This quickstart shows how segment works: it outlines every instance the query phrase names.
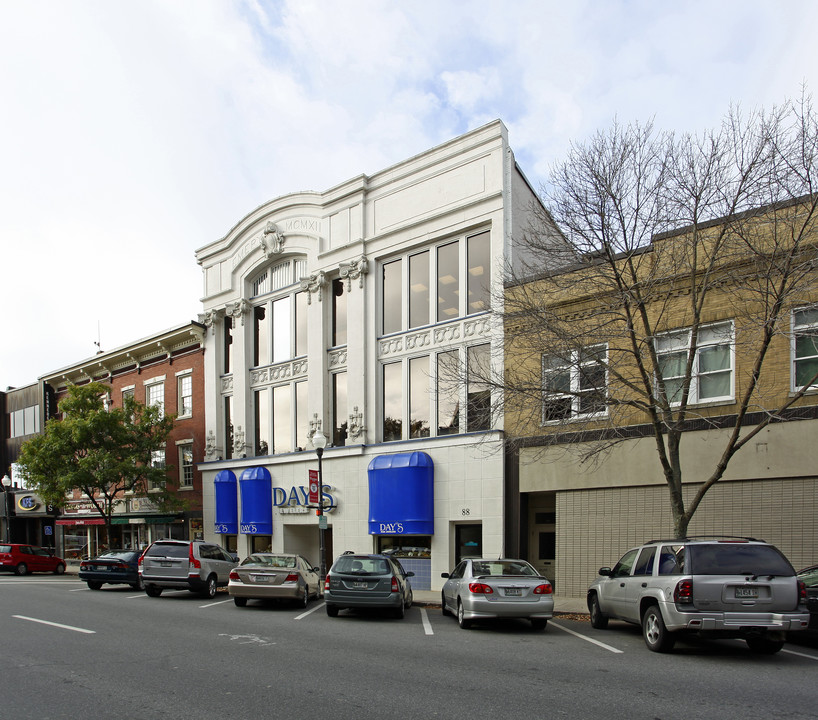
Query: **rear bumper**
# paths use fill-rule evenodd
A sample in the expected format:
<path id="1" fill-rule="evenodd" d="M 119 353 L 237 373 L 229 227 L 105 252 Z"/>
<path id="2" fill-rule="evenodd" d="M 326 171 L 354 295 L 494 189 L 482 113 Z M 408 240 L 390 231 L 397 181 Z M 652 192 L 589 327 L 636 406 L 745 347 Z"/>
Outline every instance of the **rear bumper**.
<path id="1" fill-rule="evenodd" d="M 699 632 L 713 632 L 736 635 L 753 634 L 761 632 L 793 632 L 807 629 L 809 622 L 809 612 L 783 613 L 769 613 L 749 612 L 745 613 L 725 612 L 682 612 L 671 606 L 665 616 L 665 624 L 668 630 L 685 630 Z"/>
<path id="2" fill-rule="evenodd" d="M 291 583 L 284 586 L 248 585 L 229 582 L 227 588 L 230 596 L 234 597 L 256 599 L 277 599 L 296 600 L 303 597 L 303 585 L 296 583 Z"/>
<path id="3" fill-rule="evenodd" d="M 207 587 L 207 583 L 198 576 L 188 576 L 184 578 L 169 578 L 165 576 L 153 576 L 146 574 L 141 575 L 144 584 L 154 586 L 165 589 L 183 589 L 195 591 L 202 591 Z"/>
<path id="4" fill-rule="evenodd" d="M 554 603 L 553 596 L 541 596 L 538 600 L 520 601 L 490 601 L 481 596 L 470 595 L 461 598 L 465 618 L 470 620 L 497 618 L 521 618 L 550 619 L 553 615 Z"/>
<path id="5" fill-rule="evenodd" d="M 351 595 L 347 593 L 340 594 L 325 590 L 323 598 L 326 604 L 334 606 L 340 609 L 349 608 L 364 608 L 368 607 L 377 608 L 397 608 L 401 607 L 402 601 L 402 595 L 398 593 L 371 595 L 359 594 Z"/>

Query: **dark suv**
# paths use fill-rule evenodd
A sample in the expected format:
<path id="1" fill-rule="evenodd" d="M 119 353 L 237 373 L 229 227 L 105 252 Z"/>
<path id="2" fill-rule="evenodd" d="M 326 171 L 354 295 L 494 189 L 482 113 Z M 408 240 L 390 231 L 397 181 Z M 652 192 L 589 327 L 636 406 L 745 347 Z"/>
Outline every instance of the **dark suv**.
<path id="1" fill-rule="evenodd" d="M 603 567 L 588 590 L 587 601 L 593 628 L 605 628 L 610 617 L 641 625 L 647 648 L 657 652 L 666 652 L 672 649 L 679 632 L 697 633 L 704 636 L 745 639 L 751 651 L 770 654 L 782 649 L 787 632 L 806 629 L 809 620 L 804 583 L 798 580 L 790 563 L 774 546 L 751 538 L 689 538 L 672 540 L 653 541 L 627 551 L 613 568 Z"/>
<path id="2" fill-rule="evenodd" d="M 211 598 L 215 596 L 217 587 L 227 586 L 230 572 L 237 564 L 237 560 L 219 546 L 199 541 L 165 540 L 158 540 L 149 545 L 139 559 L 139 571 L 147 596 L 158 597 L 165 588 L 189 590 Z"/>

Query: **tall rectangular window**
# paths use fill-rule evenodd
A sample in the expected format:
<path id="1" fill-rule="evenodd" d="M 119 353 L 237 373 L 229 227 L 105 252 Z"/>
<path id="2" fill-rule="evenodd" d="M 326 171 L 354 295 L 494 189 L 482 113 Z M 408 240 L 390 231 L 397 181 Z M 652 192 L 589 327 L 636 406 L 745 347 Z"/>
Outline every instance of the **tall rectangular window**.
<path id="1" fill-rule="evenodd" d="M 293 448 L 292 441 L 292 426 L 291 385 L 284 385 L 273 388 L 273 450 L 274 454 L 292 452 Z"/>
<path id="2" fill-rule="evenodd" d="M 409 409 L 410 413 L 409 422 L 410 438 L 426 437 L 430 436 L 430 403 L 429 380 L 429 356 L 409 359 Z"/>
<path id="3" fill-rule="evenodd" d="M 253 366 L 257 367 L 270 364 L 270 333 L 269 320 L 266 306 L 257 306 L 253 308 L 254 316 L 254 335 Z"/>
<path id="4" fill-rule="evenodd" d="M 460 314 L 459 245 L 457 241 L 437 248 L 437 321 L 442 322 L 455 318 Z"/>
<path id="5" fill-rule="evenodd" d="M 344 446 L 346 442 L 348 427 L 347 375 L 346 372 L 332 374 L 333 395 L 332 408 L 332 444 L 335 446 Z"/>
<path id="6" fill-rule="evenodd" d="M 272 304 L 272 320 L 273 348 L 272 354 L 273 363 L 278 363 L 291 359 L 291 297 L 290 295 L 277 299 Z"/>
<path id="7" fill-rule="evenodd" d="M 193 410 L 192 375 L 188 374 L 178 377 L 178 390 L 177 411 L 179 417 L 188 417 L 192 416 Z"/>
<path id="8" fill-rule="evenodd" d="M 542 421 L 546 423 L 574 417 L 594 415 L 604 413 L 606 409 L 607 379 L 606 372 L 606 345 L 601 344 L 584 347 L 570 352 L 566 357 L 544 356 L 542 361 L 543 383 L 543 408 Z"/>
<path id="9" fill-rule="evenodd" d="M 818 385 L 818 307 L 812 307 L 795 310 L 792 319 L 793 331 L 792 335 L 793 371 L 793 390 L 799 390 L 807 386 L 813 387 Z"/>
<path id="10" fill-rule="evenodd" d="M 151 452 L 151 468 L 162 469 L 166 467 L 165 449 L 155 450 Z M 152 481 L 149 484 L 149 490 L 158 490 L 162 488 L 163 483 Z"/>
<path id="11" fill-rule="evenodd" d="M 179 482 L 181 487 L 192 487 L 194 474 L 193 465 L 193 447 L 192 443 L 186 443 L 179 446 Z"/>
<path id="12" fill-rule="evenodd" d="M 402 322 L 402 264 L 400 260 L 396 260 L 383 265 L 382 288 L 382 310 L 383 334 L 387 334 L 401 331 L 403 327 Z"/>
<path id="13" fill-rule="evenodd" d="M 224 328 L 223 345 L 223 371 L 225 375 L 231 373 L 232 363 L 232 345 L 233 341 L 232 332 L 233 326 L 231 317 L 225 316 L 223 323 Z"/>
<path id="14" fill-rule="evenodd" d="M 382 371 L 383 385 L 383 441 L 402 440 L 403 393 L 402 388 L 402 366 L 400 362 L 384 364 Z"/>
<path id="15" fill-rule="evenodd" d="M 491 424 L 491 393 L 489 380 L 490 358 L 490 348 L 487 344 L 467 348 L 467 431 L 471 432 L 489 429 Z"/>
<path id="16" fill-rule="evenodd" d="M 295 383 L 296 411 L 296 447 L 303 449 L 307 447 L 307 434 L 309 427 L 307 381 Z"/>
<path id="17" fill-rule="evenodd" d="M 467 268 L 468 272 L 467 285 L 468 296 L 467 300 L 468 306 L 466 312 L 470 314 L 489 310 L 490 304 L 490 283 L 491 279 L 490 266 L 490 235 L 487 231 L 474 236 L 467 239 Z"/>
<path id="18" fill-rule="evenodd" d="M 303 292 L 295 293 L 295 318 L 294 322 L 295 328 L 295 356 L 300 357 L 307 354 L 307 294 Z"/>
<path id="19" fill-rule="evenodd" d="M 336 279 L 332 283 L 332 346 L 339 346 L 347 344 L 347 297 L 345 293 L 344 281 L 340 279 Z"/>
<path id="20" fill-rule="evenodd" d="M 409 327 L 413 328 L 429 324 L 430 320 L 430 266 L 430 251 L 426 251 L 410 256 L 409 261 Z"/>
<path id="21" fill-rule="evenodd" d="M 234 430 L 233 425 L 233 396 L 228 396 L 224 398 L 224 419 L 225 423 L 224 449 L 224 459 L 231 459 L 233 456 Z"/>
<path id="22" fill-rule="evenodd" d="M 437 388 L 437 436 L 459 433 L 460 412 L 459 391 L 460 386 L 459 371 L 459 354 L 457 350 L 445 352 L 437 354 L 437 370 L 436 374 Z"/>
<path id="23" fill-rule="evenodd" d="M 163 415 L 164 411 L 164 382 L 152 384 L 146 386 L 146 405 L 158 407 Z"/>
<path id="24" fill-rule="evenodd" d="M 255 456 L 265 456 L 269 454 L 270 422 L 270 408 L 268 391 L 265 389 L 254 392 L 255 430 L 254 446 L 255 448 Z"/>

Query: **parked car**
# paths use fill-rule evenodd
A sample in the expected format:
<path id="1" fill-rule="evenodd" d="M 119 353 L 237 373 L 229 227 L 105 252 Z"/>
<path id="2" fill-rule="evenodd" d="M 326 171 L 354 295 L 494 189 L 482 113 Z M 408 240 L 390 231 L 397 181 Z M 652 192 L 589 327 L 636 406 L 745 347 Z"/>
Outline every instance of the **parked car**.
<path id="1" fill-rule="evenodd" d="M 90 590 L 99 590 L 105 584 L 127 584 L 137 590 L 143 589 L 143 584 L 138 571 L 139 551 L 125 550 L 108 550 L 94 558 L 81 561 L 78 578 L 86 582 Z"/>
<path id="2" fill-rule="evenodd" d="M 805 586 L 807 609 L 810 615 L 808 630 L 812 631 L 818 631 L 818 565 L 814 565 L 803 569 L 796 574 L 798 578 Z"/>
<path id="3" fill-rule="evenodd" d="M 325 579 L 324 598 L 328 616 L 337 617 L 340 609 L 381 608 L 392 609 L 395 617 L 403 618 L 406 610 L 412 605 L 413 595 L 409 578 L 414 576 L 414 572 L 406 572 L 398 560 L 384 554 L 359 554 L 345 553 L 336 559 Z"/>
<path id="4" fill-rule="evenodd" d="M 268 599 L 297 601 L 307 607 L 311 598 L 319 596 L 319 567 L 314 567 L 301 556 L 292 554 L 254 553 L 247 557 L 236 567 L 231 570 L 229 576 L 228 591 L 237 607 L 245 607 L 249 599 Z"/>
<path id="5" fill-rule="evenodd" d="M 462 560 L 450 573 L 441 573 L 446 580 L 442 590 L 442 613 L 455 615 L 461 628 L 469 629 L 474 621 L 501 618 L 519 618 L 528 619 L 535 630 L 545 629 L 554 609 L 553 589 L 550 582 L 525 560 L 508 559 L 467 558 Z"/>
<path id="6" fill-rule="evenodd" d="M 0 545 L 0 571 L 9 571 L 21 575 L 36 572 L 51 572 L 55 574 L 61 574 L 65 572 L 66 566 L 65 562 L 62 558 L 55 556 L 52 550 L 32 545 L 6 543 Z"/>
<path id="7" fill-rule="evenodd" d="M 151 597 L 159 597 L 164 589 L 186 589 L 210 598 L 214 597 L 218 587 L 227 586 L 230 572 L 238 563 L 233 556 L 219 546 L 199 541 L 166 540 L 156 540 L 145 549 L 139 560 L 139 573 L 143 581 L 146 594 Z"/>
<path id="8" fill-rule="evenodd" d="M 670 652 L 680 632 L 695 633 L 702 636 L 745 639 L 751 651 L 767 654 L 778 652 L 784 644 L 786 632 L 805 630 L 809 621 L 804 583 L 797 578 L 790 563 L 776 547 L 751 538 L 691 539 L 654 541 L 627 551 L 613 568 L 603 566 L 588 590 L 587 601 L 592 627 L 604 629 L 610 617 L 641 625 L 647 648 L 657 652 Z"/>

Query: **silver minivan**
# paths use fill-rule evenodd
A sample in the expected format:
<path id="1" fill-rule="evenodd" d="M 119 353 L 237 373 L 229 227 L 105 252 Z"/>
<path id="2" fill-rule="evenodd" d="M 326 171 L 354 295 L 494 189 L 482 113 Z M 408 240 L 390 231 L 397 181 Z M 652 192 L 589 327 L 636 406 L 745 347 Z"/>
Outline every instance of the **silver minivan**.
<path id="1" fill-rule="evenodd" d="M 806 629 L 809 620 L 804 584 L 797 579 L 793 567 L 778 549 L 768 543 L 750 538 L 731 538 L 723 537 L 656 541 L 628 550 L 613 567 L 600 568 L 598 577 L 589 587 L 587 601 L 592 627 L 600 629 L 607 627 L 608 619 L 613 618 L 640 625 L 647 648 L 657 652 L 670 652 L 680 632 L 695 633 L 703 636 L 745 639 L 751 651 L 768 654 L 778 652 L 783 646 L 787 632 Z"/>
<path id="2" fill-rule="evenodd" d="M 186 589 L 209 598 L 215 597 L 217 588 L 227 586 L 230 572 L 239 562 L 220 546 L 199 541 L 168 540 L 156 540 L 146 548 L 139 560 L 139 572 L 146 594 L 151 597 L 159 597 L 165 588 Z"/>

